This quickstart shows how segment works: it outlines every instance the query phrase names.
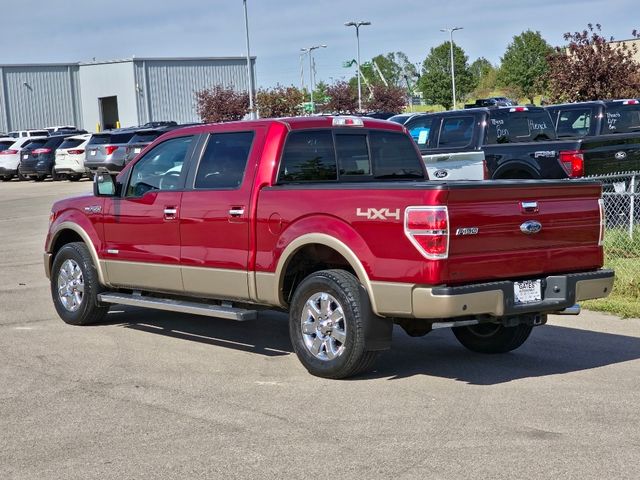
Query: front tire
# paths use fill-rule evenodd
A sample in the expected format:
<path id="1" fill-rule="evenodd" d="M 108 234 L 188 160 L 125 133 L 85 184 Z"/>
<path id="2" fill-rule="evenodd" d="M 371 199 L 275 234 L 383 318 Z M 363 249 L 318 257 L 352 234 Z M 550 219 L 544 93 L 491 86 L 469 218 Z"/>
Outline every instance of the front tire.
<path id="1" fill-rule="evenodd" d="M 494 323 L 484 323 L 482 324 L 453 328 L 453 333 L 461 344 L 471 351 L 490 354 L 505 353 L 519 348 L 529 337 L 533 327 L 531 325 L 521 324 L 514 327 L 506 327 L 500 324 Z"/>
<path id="2" fill-rule="evenodd" d="M 13 175 L 7 175 L 9 176 L 5 176 L 1 177 L 1 180 L 5 182 L 11 181 L 13 179 Z"/>
<path id="3" fill-rule="evenodd" d="M 72 175 L 68 176 L 69 181 L 73 182 L 77 182 L 78 181 L 82 178 L 82 174 L 78 174 L 76 175 Z"/>
<path id="4" fill-rule="evenodd" d="M 74 242 L 66 245 L 59 250 L 53 262 L 51 274 L 51 292 L 54 305 L 58 314 L 64 322 L 73 325 L 88 325 L 102 321 L 109 310 L 108 306 L 99 305 L 97 297 L 102 288 L 98 280 L 98 274 L 88 249 L 83 242 Z"/>
<path id="5" fill-rule="evenodd" d="M 351 274 L 342 270 L 323 270 L 307 276 L 296 289 L 291 302 L 290 315 L 290 337 L 294 350 L 303 366 L 313 375 L 326 378 L 339 379 L 349 377 L 370 369 L 375 361 L 378 352 L 365 350 L 364 324 L 366 320 L 363 315 L 362 300 L 358 280 Z"/>

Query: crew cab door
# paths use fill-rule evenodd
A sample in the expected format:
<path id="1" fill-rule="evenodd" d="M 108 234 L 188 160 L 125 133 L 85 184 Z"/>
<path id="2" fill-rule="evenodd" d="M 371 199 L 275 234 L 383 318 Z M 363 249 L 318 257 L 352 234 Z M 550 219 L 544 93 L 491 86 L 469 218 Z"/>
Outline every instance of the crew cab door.
<path id="1" fill-rule="evenodd" d="M 260 152 L 256 146 L 263 144 L 264 130 L 260 128 L 248 130 L 238 130 L 237 126 L 230 127 L 220 126 L 206 137 L 199 160 L 191 166 L 181 204 L 181 247 L 180 256 L 185 292 L 216 298 L 249 299 L 248 269 L 252 212 L 251 199 L 252 187 Z"/>
<path id="2" fill-rule="evenodd" d="M 105 259 L 110 283 L 115 285 L 142 289 L 175 292 L 183 292 L 183 286 L 180 268 L 180 234 L 179 230 L 180 206 L 187 170 L 186 165 L 196 142 L 196 136 L 190 135 L 170 138 L 156 145 L 137 161 L 128 172 L 123 183 L 121 197 L 105 198 L 104 232 L 105 248 L 101 257 Z"/>

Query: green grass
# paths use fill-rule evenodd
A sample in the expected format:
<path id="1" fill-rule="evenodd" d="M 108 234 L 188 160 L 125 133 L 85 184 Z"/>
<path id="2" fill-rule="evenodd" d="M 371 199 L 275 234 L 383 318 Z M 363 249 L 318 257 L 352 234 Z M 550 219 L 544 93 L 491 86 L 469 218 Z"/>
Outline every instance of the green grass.
<path id="1" fill-rule="evenodd" d="M 582 304 L 584 308 L 612 313 L 622 317 L 629 317 L 640 318 L 640 228 L 634 232 L 633 239 L 629 238 L 627 229 L 612 229 L 607 231 L 605 239 L 605 266 L 616 270 L 616 278 L 613 291 L 608 298 L 587 301 Z"/>

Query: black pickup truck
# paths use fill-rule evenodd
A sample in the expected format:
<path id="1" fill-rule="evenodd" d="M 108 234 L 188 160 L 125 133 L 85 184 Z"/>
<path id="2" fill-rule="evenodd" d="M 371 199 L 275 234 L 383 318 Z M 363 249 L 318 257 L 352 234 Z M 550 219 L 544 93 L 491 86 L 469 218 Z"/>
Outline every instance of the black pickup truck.
<path id="1" fill-rule="evenodd" d="M 587 176 L 640 170 L 640 101 L 635 99 L 608 101 L 595 101 L 556 105 L 545 107 L 552 117 L 559 139 L 578 139 L 575 149 L 581 151 L 584 161 L 584 172 Z"/>
<path id="2" fill-rule="evenodd" d="M 640 134 L 625 133 L 579 138 L 558 138 L 554 123 L 548 110 L 533 106 L 513 106 L 509 107 L 477 108 L 420 115 L 411 118 L 405 125 L 416 142 L 425 162 L 430 178 L 446 180 L 505 179 L 552 179 L 576 177 L 635 169 L 638 165 L 628 161 L 624 170 L 620 163 L 599 161 L 605 151 L 612 151 L 611 156 L 615 158 L 623 157 L 640 158 Z"/>

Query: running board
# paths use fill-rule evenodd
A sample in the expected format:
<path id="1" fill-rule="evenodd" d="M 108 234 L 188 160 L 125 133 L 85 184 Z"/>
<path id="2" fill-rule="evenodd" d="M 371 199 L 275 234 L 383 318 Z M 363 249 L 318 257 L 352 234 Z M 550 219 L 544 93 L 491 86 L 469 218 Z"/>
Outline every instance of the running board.
<path id="1" fill-rule="evenodd" d="M 114 293 L 102 293 L 98 295 L 99 302 L 132 306 L 136 306 L 154 309 L 184 313 L 207 316 L 239 321 L 256 320 L 258 311 L 215 305 L 179 300 L 151 297 L 147 297 L 136 294 Z"/>

